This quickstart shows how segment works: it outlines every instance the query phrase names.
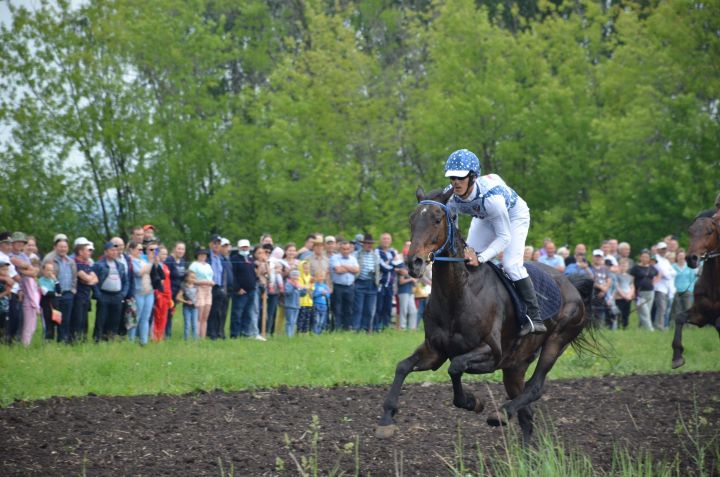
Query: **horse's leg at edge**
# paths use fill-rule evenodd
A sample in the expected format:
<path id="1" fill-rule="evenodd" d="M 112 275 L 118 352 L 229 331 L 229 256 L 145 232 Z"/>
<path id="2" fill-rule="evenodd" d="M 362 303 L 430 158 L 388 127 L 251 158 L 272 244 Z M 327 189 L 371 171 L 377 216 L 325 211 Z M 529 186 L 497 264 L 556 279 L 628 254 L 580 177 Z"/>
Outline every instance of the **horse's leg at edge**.
<path id="1" fill-rule="evenodd" d="M 399 362 L 396 368 L 394 380 L 383 404 L 383 414 L 379 421 L 376 431 L 376 437 L 383 438 L 388 438 L 393 435 L 396 429 L 393 418 L 398 410 L 398 400 L 403 383 L 409 373 L 416 371 L 437 370 L 447 358 L 441 356 L 425 342 L 419 346 L 411 356 Z"/>
<path id="2" fill-rule="evenodd" d="M 487 420 L 488 424 L 495 427 L 507 424 L 507 420 L 514 416 L 518 411 L 535 401 L 541 396 L 546 376 L 552 368 L 557 360 L 569 343 L 557 336 L 552 336 L 545 341 L 536 367 L 531 378 L 526 384 L 521 393 L 510 401 L 504 404 L 498 412 L 490 415 Z"/>
<path id="3" fill-rule="evenodd" d="M 511 368 L 503 370 L 503 380 L 505 388 L 508 394 L 509 399 L 513 399 L 523 392 L 525 383 L 525 374 L 529 365 L 526 365 L 519 368 Z M 522 430 L 523 444 L 529 444 L 534 429 L 532 403 L 517 410 L 519 424 Z"/>
<path id="4" fill-rule="evenodd" d="M 484 402 L 471 393 L 466 393 L 463 388 L 461 381 L 462 374 L 466 372 L 474 374 L 483 374 L 492 372 L 496 369 L 496 359 L 492 350 L 487 344 L 483 344 L 481 347 L 463 355 L 452 358 L 448 371 L 452 381 L 453 391 L 453 404 L 457 407 L 481 413 L 484 408 Z"/>
<path id="5" fill-rule="evenodd" d="M 675 323 L 675 328 L 674 337 L 672 343 L 673 352 L 672 363 L 672 369 L 676 369 L 684 365 L 685 361 L 683 356 L 684 348 L 682 344 L 682 330 L 687 320 L 687 312 L 686 312 L 676 314 Z"/>

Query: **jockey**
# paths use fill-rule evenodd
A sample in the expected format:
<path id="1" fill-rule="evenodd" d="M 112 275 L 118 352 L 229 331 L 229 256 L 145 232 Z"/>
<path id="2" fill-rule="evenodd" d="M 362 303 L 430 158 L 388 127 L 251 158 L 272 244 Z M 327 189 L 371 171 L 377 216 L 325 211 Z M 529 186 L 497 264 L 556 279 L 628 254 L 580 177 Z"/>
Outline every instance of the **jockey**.
<path id="1" fill-rule="evenodd" d="M 469 265 L 476 266 L 492 259 L 503 251 L 502 263 L 504 270 L 514 283 L 527 307 L 528 319 L 522 326 L 519 335 L 523 336 L 530 333 L 539 334 L 546 332 L 546 328 L 539 314 L 539 308 L 533 284 L 523 263 L 523 255 L 530 222 L 529 209 L 525 201 L 498 176 L 494 174 L 482 176 L 478 157 L 466 148 L 451 153 L 445 165 L 445 175 L 452 183 L 444 189 L 446 193 L 452 190 L 453 194 L 447 202 L 447 207 L 453 212 L 466 214 L 473 217 L 468 234 L 465 256 L 469 261 Z"/>

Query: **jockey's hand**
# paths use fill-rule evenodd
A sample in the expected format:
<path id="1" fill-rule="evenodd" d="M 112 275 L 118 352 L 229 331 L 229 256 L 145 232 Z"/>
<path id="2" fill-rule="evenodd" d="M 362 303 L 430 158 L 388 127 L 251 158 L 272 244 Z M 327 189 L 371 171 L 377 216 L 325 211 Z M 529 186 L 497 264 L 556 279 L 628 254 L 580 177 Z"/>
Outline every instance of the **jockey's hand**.
<path id="1" fill-rule="evenodd" d="M 466 265 L 477 267 L 480 263 L 478 259 L 477 253 L 470 247 L 466 247 L 464 251 L 464 255 L 466 260 Z"/>

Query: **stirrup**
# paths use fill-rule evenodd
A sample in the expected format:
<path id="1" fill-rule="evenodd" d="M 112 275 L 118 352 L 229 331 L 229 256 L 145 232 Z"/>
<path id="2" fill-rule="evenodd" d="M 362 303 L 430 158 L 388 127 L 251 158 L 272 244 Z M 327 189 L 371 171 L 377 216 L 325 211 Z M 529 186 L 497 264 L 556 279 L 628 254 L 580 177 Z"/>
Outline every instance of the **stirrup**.
<path id="1" fill-rule="evenodd" d="M 521 327 L 519 334 L 519 336 L 524 336 L 528 334 L 541 334 L 546 333 L 547 329 L 542 321 L 536 322 L 531 319 L 527 314 L 526 316 L 528 325 L 526 324 Z"/>

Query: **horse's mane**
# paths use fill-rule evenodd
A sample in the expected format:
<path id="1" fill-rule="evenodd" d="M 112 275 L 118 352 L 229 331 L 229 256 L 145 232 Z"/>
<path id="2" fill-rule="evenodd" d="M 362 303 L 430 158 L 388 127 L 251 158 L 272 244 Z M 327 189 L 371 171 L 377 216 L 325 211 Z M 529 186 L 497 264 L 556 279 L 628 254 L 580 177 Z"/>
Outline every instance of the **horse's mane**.
<path id="1" fill-rule="evenodd" d="M 693 219 L 696 220 L 702 218 L 710 218 L 714 215 L 716 211 L 712 209 L 708 209 L 697 214 L 697 216 Z"/>

